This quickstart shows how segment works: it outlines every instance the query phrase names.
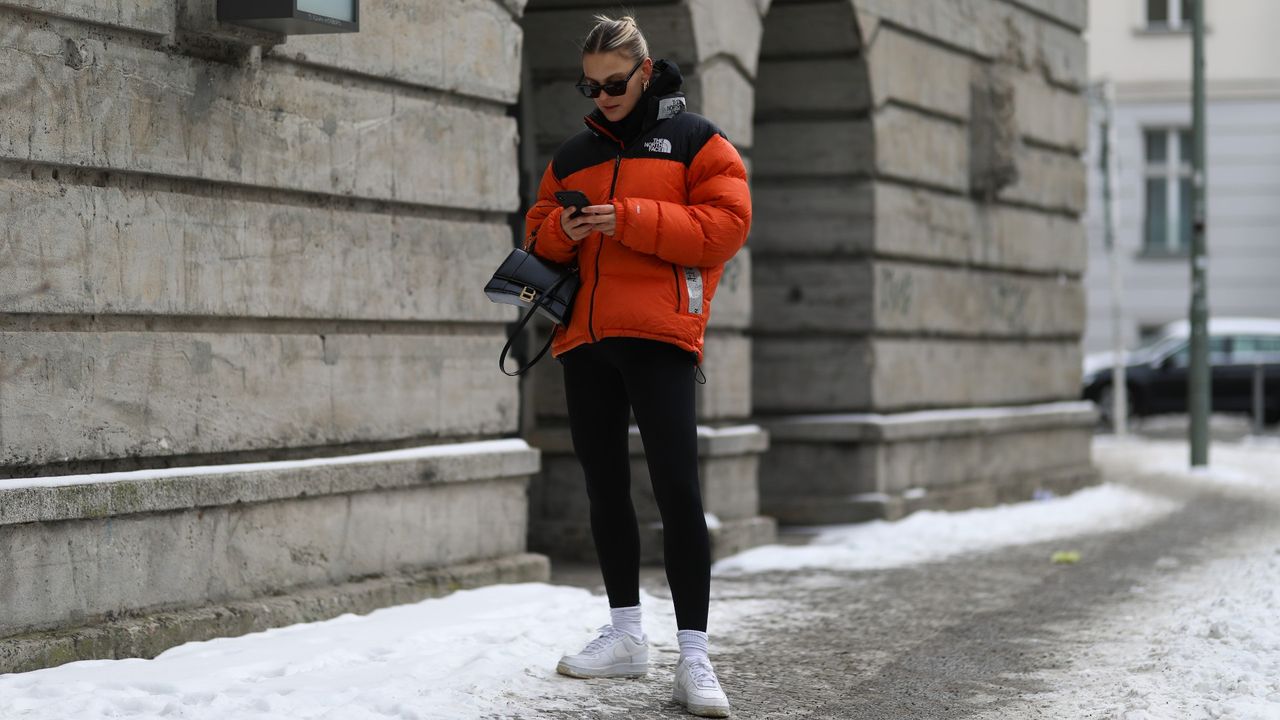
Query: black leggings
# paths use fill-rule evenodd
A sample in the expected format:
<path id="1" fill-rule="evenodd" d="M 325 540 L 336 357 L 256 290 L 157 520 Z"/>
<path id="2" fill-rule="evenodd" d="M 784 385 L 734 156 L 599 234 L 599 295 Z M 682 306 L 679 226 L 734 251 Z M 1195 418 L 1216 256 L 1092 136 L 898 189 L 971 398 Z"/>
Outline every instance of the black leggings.
<path id="1" fill-rule="evenodd" d="M 642 438 L 654 493 L 663 524 L 665 567 L 674 602 L 678 629 L 706 631 L 710 580 L 710 546 L 699 486 L 694 389 L 695 355 L 672 344 L 639 338 L 608 338 L 578 347 L 561 356 L 573 445 L 586 478 L 592 532 L 611 608 L 639 605 L 639 574 L 640 546 L 638 524 L 631 499 L 628 442 L 629 412 L 633 410 Z"/>

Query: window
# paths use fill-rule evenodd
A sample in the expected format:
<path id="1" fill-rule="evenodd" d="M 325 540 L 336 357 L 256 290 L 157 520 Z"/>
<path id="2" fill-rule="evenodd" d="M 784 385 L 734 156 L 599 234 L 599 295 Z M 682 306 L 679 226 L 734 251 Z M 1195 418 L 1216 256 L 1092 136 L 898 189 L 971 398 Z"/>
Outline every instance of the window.
<path id="1" fill-rule="evenodd" d="M 1234 346 L 1235 354 L 1235 361 L 1239 363 L 1260 362 L 1280 362 L 1280 336 L 1241 336 L 1236 338 Z"/>
<path id="2" fill-rule="evenodd" d="M 1144 253 L 1151 255 L 1180 255 L 1190 251 L 1193 203 L 1193 191 L 1191 179 L 1192 138 L 1189 130 L 1176 128 L 1158 128 L 1144 130 L 1145 160 L 1145 215 Z"/>
<path id="3" fill-rule="evenodd" d="M 1210 336 L 1209 341 L 1209 361 L 1211 365 L 1217 365 L 1224 364 L 1229 362 L 1232 349 L 1230 338 L 1219 336 Z M 1174 367 L 1190 367 L 1190 341 L 1183 341 L 1179 348 L 1169 356 Z"/>
<path id="4" fill-rule="evenodd" d="M 1160 31 L 1179 30 L 1189 31 L 1193 23 L 1192 0 L 1146 0 L 1147 29 Z"/>

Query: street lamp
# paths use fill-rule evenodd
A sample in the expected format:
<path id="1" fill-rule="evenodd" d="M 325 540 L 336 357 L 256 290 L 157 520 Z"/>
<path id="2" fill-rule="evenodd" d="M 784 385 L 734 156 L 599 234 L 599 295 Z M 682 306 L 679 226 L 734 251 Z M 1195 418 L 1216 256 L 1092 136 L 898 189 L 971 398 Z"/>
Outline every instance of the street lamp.
<path id="1" fill-rule="evenodd" d="M 359 0 L 218 0 L 218 21 L 289 35 L 359 32 Z"/>

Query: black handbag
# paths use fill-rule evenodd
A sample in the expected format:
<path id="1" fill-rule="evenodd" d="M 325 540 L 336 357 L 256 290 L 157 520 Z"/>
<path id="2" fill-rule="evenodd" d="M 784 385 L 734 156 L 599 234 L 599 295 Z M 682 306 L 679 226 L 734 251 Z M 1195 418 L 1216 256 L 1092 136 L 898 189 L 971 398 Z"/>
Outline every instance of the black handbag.
<path id="1" fill-rule="evenodd" d="M 575 296 L 580 283 L 577 268 L 564 266 L 545 260 L 516 247 L 501 264 L 485 287 L 485 293 L 492 302 L 516 305 L 528 309 L 510 336 L 500 355 L 499 364 L 501 370 L 509 376 L 517 376 L 524 373 L 541 359 L 551 346 L 555 333 L 553 329 L 541 350 L 533 360 L 513 373 L 505 370 L 505 361 L 514 339 L 518 337 L 534 314 L 538 312 L 561 326 L 567 326 Z"/>

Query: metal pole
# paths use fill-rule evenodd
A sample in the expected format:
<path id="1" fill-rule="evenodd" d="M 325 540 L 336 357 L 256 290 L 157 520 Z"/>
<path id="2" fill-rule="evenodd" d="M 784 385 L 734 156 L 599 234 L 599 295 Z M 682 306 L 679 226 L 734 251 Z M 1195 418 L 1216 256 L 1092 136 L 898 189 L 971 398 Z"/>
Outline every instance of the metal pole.
<path id="1" fill-rule="evenodd" d="M 1108 81 L 1101 86 L 1101 98 L 1103 106 L 1103 118 L 1100 130 L 1101 142 L 1100 168 L 1103 176 L 1104 234 L 1104 243 L 1108 256 L 1110 281 L 1112 340 L 1113 356 L 1111 425 L 1116 436 L 1124 436 L 1127 432 L 1127 397 L 1126 358 L 1124 352 L 1123 310 L 1119 262 L 1115 239 L 1118 222 L 1118 208 L 1113 193 L 1116 182 L 1118 144 L 1116 140 L 1117 133 L 1114 118 L 1114 86 Z"/>
<path id="2" fill-rule="evenodd" d="M 1208 422 L 1211 409 L 1211 377 L 1209 371 L 1207 275 L 1205 191 L 1205 91 L 1204 68 L 1204 0 L 1192 0 L 1193 22 L 1193 196 L 1193 225 L 1190 256 L 1192 294 L 1190 312 L 1191 336 L 1191 354 L 1189 391 L 1191 466 L 1203 466 L 1208 464 Z"/>
<path id="3" fill-rule="evenodd" d="M 1259 360 L 1254 364 L 1253 383 L 1254 434 L 1262 435 L 1264 431 L 1265 421 L 1264 379 L 1265 375 L 1263 362 Z"/>

